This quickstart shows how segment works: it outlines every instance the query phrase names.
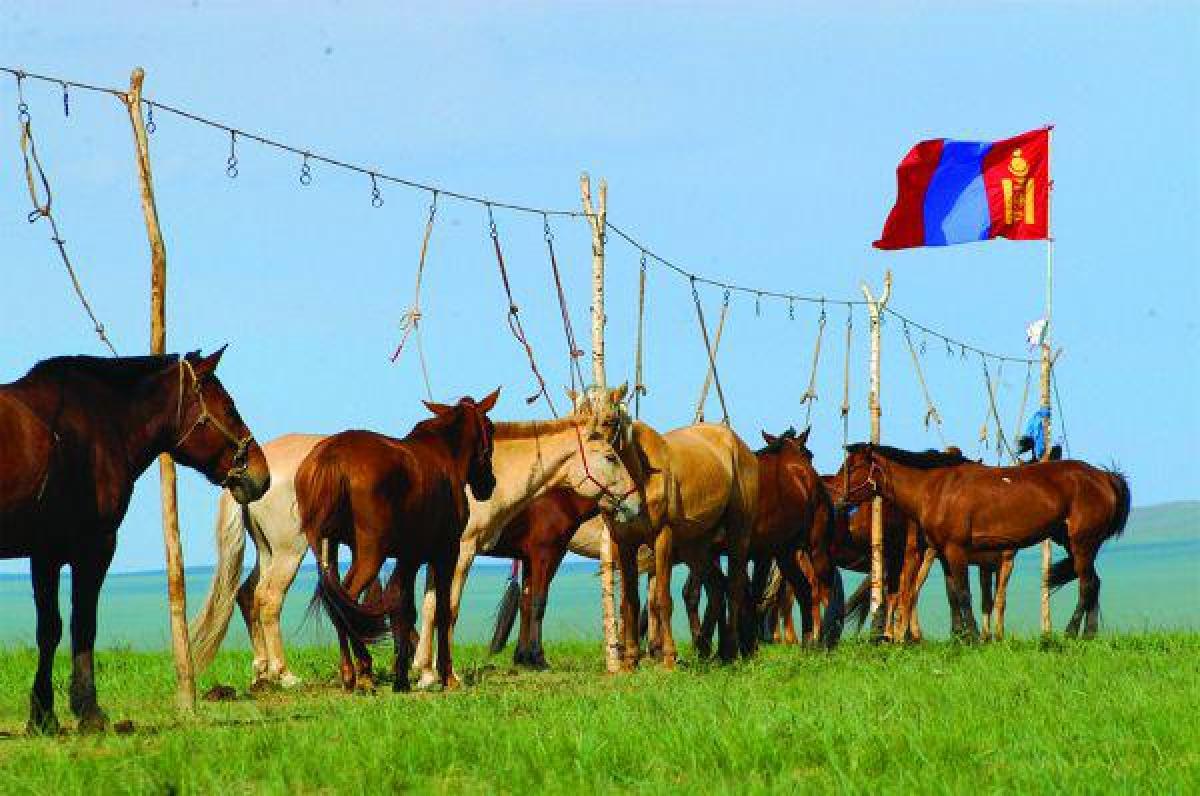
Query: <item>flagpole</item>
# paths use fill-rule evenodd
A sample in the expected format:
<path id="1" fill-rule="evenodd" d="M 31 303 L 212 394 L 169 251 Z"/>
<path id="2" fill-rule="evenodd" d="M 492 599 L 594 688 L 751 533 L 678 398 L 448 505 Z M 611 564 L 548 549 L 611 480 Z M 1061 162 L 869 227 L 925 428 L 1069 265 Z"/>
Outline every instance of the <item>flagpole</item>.
<path id="1" fill-rule="evenodd" d="M 1041 396 L 1043 435 L 1044 442 L 1042 460 L 1049 461 L 1052 446 L 1051 395 L 1051 323 L 1053 304 L 1053 263 L 1054 241 L 1051 225 L 1051 209 L 1053 193 L 1053 181 L 1051 177 L 1051 140 L 1053 125 L 1047 127 L 1047 221 L 1045 321 L 1041 344 Z M 1050 574 L 1052 554 L 1051 541 L 1048 537 L 1042 544 L 1041 632 L 1044 638 L 1048 638 L 1053 630 L 1050 606 Z"/>

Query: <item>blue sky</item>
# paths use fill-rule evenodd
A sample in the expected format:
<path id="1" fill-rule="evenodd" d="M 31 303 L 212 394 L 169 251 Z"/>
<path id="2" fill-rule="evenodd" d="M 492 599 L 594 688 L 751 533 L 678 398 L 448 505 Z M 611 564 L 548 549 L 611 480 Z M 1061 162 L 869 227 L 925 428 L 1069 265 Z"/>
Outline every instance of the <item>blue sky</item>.
<path id="1" fill-rule="evenodd" d="M 912 144 L 923 138 L 994 139 L 1054 122 L 1055 338 L 1065 348 L 1058 376 L 1073 454 L 1129 471 L 1137 504 L 1200 497 L 1197 278 L 1200 207 L 1197 10 L 1187 3 L 866 3 L 843 9 L 823 4 L 554 4 L 176 3 L 95 5 L 7 2 L 0 14 L 2 64 L 119 88 L 135 64 L 147 68 L 147 96 L 381 171 L 509 201 L 576 209 L 581 169 L 610 180 L 610 219 L 690 270 L 741 283 L 832 298 L 858 298 L 861 279 L 878 286 L 887 267 L 895 273 L 894 306 L 909 316 L 990 350 L 1022 354 L 1024 326 L 1042 312 L 1045 245 L 1006 241 L 890 254 L 870 249 L 895 196 L 894 167 Z M 151 146 L 169 261 L 169 347 L 180 350 L 231 343 L 221 374 L 257 436 L 365 427 L 402 434 L 421 416 L 419 374 L 410 352 L 395 366 L 388 362 L 408 303 L 428 195 L 385 184 L 383 208 L 372 209 L 368 179 L 315 165 L 311 187 L 298 185 L 299 159 L 242 142 L 238 179 L 226 178 L 227 136 L 160 114 Z M 115 99 L 75 92 L 67 119 L 56 86 L 28 85 L 27 96 L 61 227 L 93 303 L 122 353 L 148 348 L 148 255 L 138 201 L 128 119 Z M 498 418 L 544 415 L 522 399 L 534 391 L 523 354 L 503 324 L 506 306 L 480 207 L 446 201 L 440 209 L 426 271 L 424 330 L 435 390 L 444 399 L 504 386 Z M 14 380 L 39 358 L 65 353 L 101 353 L 41 225 L 31 226 L 19 165 L 13 80 L 1 79 L 0 224 L 6 288 L 0 295 L 0 380 Z M 735 427 L 753 445 L 760 431 L 800 423 L 818 308 L 765 300 L 757 317 L 753 299 L 735 295 L 719 361 Z M 706 366 L 686 282 L 661 268 L 650 270 L 644 418 L 664 430 L 689 422 Z M 498 211 L 497 219 L 522 315 L 543 369 L 555 385 L 567 383 L 565 356 L 538 218 Z M 974 454 L 987 405 L 980 362 L 951 357 L 931 339 L 923 363 L 950 438 Z M 884 329 L 884 439 L 909 448 L 935 445 L 898 323 Z M 637 252 L 614 238 L 609 244 L 609 374 L 618 383 L 632 373 Z M 831 307 L 811 437 L 821 470 L 837 467 L 845 309 Z M 142 478 L 117 551 L 117 570 L 161 567 L 156 475 Z M 587 335 L 589 249 L 584 223 L 560 220 L 554 227 L 573 318 Z M 180 480 L 187 563 L 211 562 L 214 490 L 190 472 Z M 866 318 L 854 317 L 851 437 L 866 436 Z M 1006 429 L 1016 426 L 1025 370 L 1012 364 L 994 376 Z M 719 312 L 720 292 L 701 290 L 710 319 Z M 25 562 L 1 562 L 0 572 L 25 571 Z"/>

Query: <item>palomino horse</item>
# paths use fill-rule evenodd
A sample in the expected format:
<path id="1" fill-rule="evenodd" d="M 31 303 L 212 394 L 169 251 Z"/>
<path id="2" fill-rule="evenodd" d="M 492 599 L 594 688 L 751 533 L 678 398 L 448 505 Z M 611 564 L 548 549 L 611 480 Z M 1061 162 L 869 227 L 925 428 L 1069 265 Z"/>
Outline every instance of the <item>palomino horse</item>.
<path id="1" fill-rule="evenodd" d="M 265 443 L 263 449 L 272 471 L 271 487 L 260 501 L 240 510 L 227 495 L 219 501 L 216 526 L 218 559 L 209 593 L 192 625 L 193 651 L 198 669 L 210 664 L 225 634 L 236 601 L 246 622 L 253 648 L 253 682 L 258 685 L 279 684 L 290 688 L 300 682 L 287 668 L 280 618 L 284 598 L 308 549 L 296 509 L 294 476 L 301 462 L 324 437 L 293 434 Z M 455 618 L 467 569 L 478 548 L 489 546 L 502 529 L 537 496 L 553 488 L 567 488 L 583 496 L 600 501 L 602 509 L 633 517 L 641 510 L 638 496 L 621 497 L 634 487 L 612 447 L 594 425 L 578 418 L 565 418 L 557 421 L 495 422 L 492 461 L 498 484 L 490 500 L 479 502 L 469 497 L 470 517 L 463 533 L 451 596 L 451 620 Z M 248 577 L 242 582 L 242 561 L 247 533 L 257 548 L 257 563 Z M 430 626 L 421 636 L 417 662 L 434 629 L 432 593 L 426 605 Z M 423 684 L 433 683 L 432 656 Z"/>
<path id="2" fill-rule="evenodd" d="M 672 599 L 670 593 L 671 566 L 677 558 L 699 573 L 717 609 L 720 655 L 726 660 L 752 652 L 753 634 L 740 634 L 740 623 L 748 620 L 746 560 L 758 506 L 758 461 L 746 444 L 727 426 L 701 423 L 660 434 L 643 423 L 632 421 L 624 404 L 626 385 L 610 390 L 592 387 L 582 397 L 570 392 L 576 414 L 593 417 L 610 437 L 618 441 L 622 461 L 633 477 L 646 508 L 646 516 L 633 523 L 617 517 L 610 527 L 617 550 L 622 582 L 623 670 L 633 670 L 640 659 L 639 633 L 638 550 L 644 544 L 654 549 L 655 565 L 653 584 L 649 597 L 651 638 L 659 640 L 663 667 L 674 669 L 677 650 L 671 629 Z M 715 552 L 721 539 L 729 560 L 728 584 L 714 564 Z M 726 603 L 732 606 L 727 619 Z"/>
<path id="3" fill-rule="evenodd" d="M 294 477 L 300 524 L 319 565 L 317 596 L 337 630 L 341 652 L 341 677 L 345 689 L 373 689 L 372 662 L 365 643 L 381 640 L 391 626 L 394 642 L 394 690 L 409 691 L 408 671 L 412 648 L 410 635 L 416 622 L 414 592 L 417 570 L 427 564 L 437 589 L 438 672 L 443 688 L 456 686 L 451 669 L 449 590 L 462 532 L 468 520 L 467 486 L 477 501 L 488 501 L 497 483 L 492 469 L 493 425 L 486 415 L 496 404 L 498 389 L 478 403 L 466 396 L 453 406 L 424 402 L 435 417 L 419 422 L 402 440 L 366 431 L 348 431 L 330 436 L 317 445 L 301 464 Z M 389 556 L 397 561 L 383 598 L 370 606 L 358 602 Z M 324 551 L 335 550 L 342 543 L 352 550 L 352 560 L 343 584 L 339 582 L 336 557 Z"/>
<path id="4" fill-rule="evenodd" d="M 772 561 L 777 565 L 786 583 L 795 591 L 809 595 L 806 627 L 815 627 L 815 641 L 828 648 L 834 646 L 840 636 L 843 609 L 841 579 L 832 557 L 834 510 L 827 490 L 812 465 L 812 454 L 807 447 L 809 429 L 798 435 L 791 429 L 778 436 L 762 432 L 766 447 L 756 452 L 759 468 L 759 502 L 749 546 L 749 558 L 756 562 L 755 575 L 765 574 Z M 712 623 L 711 610 L 706 610 L 703 624 L 698 621 L 699 583 L 695 575 L 690 575 L 683 592 L 696 647 L 703 653 L 711 644 Z M 751 590 L 756 596 L 762 593 L 764 583 Z"/>
<path id="5" fill-rule="evenodd" d="M 117 531 L 126 513 L 136 478 L 164 451 L 228 490 L 234 500 L 245 505 L 263 495 L 270 481 L 266 460 L 214 372 L 223 349 L 204 359 L 197 354 L 107 359 L 80 356 L 49 359 L 36 365 L 21 379 L 0 389 L 0 558 L 29 558 L 37 613 L 38 668 L 32 691 L 28 728 L 31 733 L 56 733 L 59 725 L 53 709 L 52 667 L 62 630 L 59 608 L 60 569 L 68 564 L 72 571 L 72 675 L 68 699 L 81 731 L 103 730 L 107 719 L 97 703 L 93 658 L 99 593 L 115 549 Z"/>
<path id="6" fill-rule="evenodd" d="M 486 555 L 511 558 L 521 564 L 522 583 L 519 590 L 519 607 L 520 627 L 513 663 L 539 669 L 548 668 L 542 643 L 542 625 L 547 605 L 549 586 L 569 547 L 572 538 L 580 524 L 600 514 L 597 501 L 582 497 L 566 489 L 555 489 L 537 498 L 519 515 L 505 527 L 500 537 Z M 506 643 L 514 618 L 511 611 L 499 610 L 491 650 L 492 654 L 498 653 Z"/>
<path id="7" fill-rule="evenodd" d="M 953 633 L 975 639 L 978 633 L 970 603 L 966 574 L 969 551 L 1003 551 L 1024 548 L 1050 537 L 1068 549 L 1068 557 L 1054 565 L 1052 585 L 1079 578 L 1079 601 L 1067 628 L 1067 635 L 1077 636 L 1084 621 L 1084 637 L 1093 637 L 1098 630 L 1100 581 L 1093 562 L 1101 543 L 1123 531 L 1129 514 L 1131 495 L 1125 476 L 1077 461 L 1055 461 L 1012 467 L 989 467 L 952 453 L 917 453 L 861 442 L 848 447 L 849 500 L 858 502 L 876 494 L 895 503 L 902 512 L 916 520 L 939 556 L 946 574 Z"/>

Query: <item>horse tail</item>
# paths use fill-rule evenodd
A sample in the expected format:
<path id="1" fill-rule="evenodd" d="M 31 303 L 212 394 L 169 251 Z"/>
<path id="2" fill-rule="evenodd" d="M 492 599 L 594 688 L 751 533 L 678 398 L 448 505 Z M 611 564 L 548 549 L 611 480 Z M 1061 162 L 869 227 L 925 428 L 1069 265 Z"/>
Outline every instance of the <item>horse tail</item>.
<path id="1" fill-rule="evenodd" d="M 321 448 L 316 448 L 297 473 L 295 480 L 300 505 L 301 523 L 317 562 L 319 574 L 315 591 L 308 612 L 313 613 L 320 606 L 336 628 L 356 641 L 369 644 L 383 640 L 389 632 L 388 616 L 394 606 L 387 605 L 387 599 L 360 605 L 342 586 L 336 573 L 321 556 L 321 542 L 333 538 L 353 521 L 347 481 L 339 465 L 322 455 Z"/>
<path id="2" fill-rule="evenodd" d="M 1107 538 L 1121 536 L 1125 529 L 1131 510 L 1131 491 L 1127 476 L 1115 468 L 1106 469 L 1106 473 L 1111 481 L 1117 494 L 1117 502 Z"/>
<path id="3" fill-rule="evenodd" d="M 199 612 L 191 623 L 190 630 L 193 659 L 197 672 L 203 672 L 212 662 L 228 629 L 241 579 L 246 533 L 246 509 L 238 505 L 228 491 L 223 491 L 219 500 L 215 527 L 217 558 L 209 591 Z"/>
<path id="4" fill-rule="evenodd" d="M 835 514 L 832 500 L 824 486 L 818 480 L 821 503 L 821 508 L 824 515 L 825 532 L 821 541 L 823 555 L 828 571 L 824 585 L 828 592 L 828 602 L 821 621 L 820 643 L 827 649 L 832 649 L 839 641 L 844 628 L 845 612 L 845 603 L 844 586 L 840 571 L 833 560 L 832 549 L 835 527 Z"/>
<path id="5" fill-rule="evenodd" d="M 855 622 L 856 631 L 861 631 L 867 620 L 870 604 L 870 578 L 866 577 L 852 594 L 845 602 L 844 609 L 844 617 Z"/>
<path id="6" fill-rule="evenodd" d="M 509 579 L 496 611 L 496 617 L 492 637 L 489 646 L 489 654 L 494 655 L 502 651 L 507 644 L 518 613 L 521 590 L 518 579 L 514 573 Z"/>
<path id="7" fill-rule="evenodd" d="M 1048 578 L 1048 585 L 1051 591 L 1055 591 L 1074 580 L 1077 576 L 1074 564 L 1074 559 L 1070 554 L 1068 556 L 1056 562 L 1051 566 Z"/>

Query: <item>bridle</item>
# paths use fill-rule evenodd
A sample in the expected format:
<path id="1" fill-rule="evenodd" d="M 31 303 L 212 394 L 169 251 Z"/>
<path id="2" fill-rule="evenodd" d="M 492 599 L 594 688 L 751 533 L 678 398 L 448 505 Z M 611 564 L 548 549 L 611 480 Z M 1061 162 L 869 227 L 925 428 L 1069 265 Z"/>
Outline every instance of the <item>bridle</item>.
<path id="1" fill-rule="evenodd" d="M 844 506 L 856 505 L 879 493 L 879 483 L 881 479 L 877 479 L 877 475 L 882 476 L 884 471 L 872 455 L 870 459 L 870 464 L 866 478 L 862 483 L 852 487 L 849 482 L 849 468 L 847 467 L 846 485 L 841 500 L 837 502 Z M 857 498 L 853 497 L 860 491 L 860 490 L 868 490 L 865 496 Z"/>
<path id="2" fill-rule="evenodd" d="M 179 395 L 177 413 L 177 425 L 182 424 L 185 386 L 185 372 L 191 379 L 190 390 L 199 408 L 197 417 L 177 441 L 173 447 L 177 449 L 199 427 L 210 424 L 234 447 L 232 465 L 218 485 L 224 488 L 234 481 L 245 477 L 248 471 L 248 450 L 254 440 L 252 433 L 239 438 L 218 418 L 210 412 L 204 399 L 200 380 L 191 363 L 185 357 L 179 360 Z"/>
<path id="3" fill-rule="evenodd" d="M 578 423 L 572 423 L 575 431 L 579 455 L 585 474 L 584 483 L 590 482 L 599 490 L 602 496 L 612 501 L 613 505 L 612 511 L 619 510 L 630 496 L 638 492 L 638 485 L 634 482 L 629 490 L 619 495 L 595 477 L 591 471 L 583 442 L 582 434 Z M 623 427 L 628 417 L 627 409 L 623 403 L 617 403 L 618 418 L 617 427 L 608 442 L 611 448 L 618 453 L 622 448 L 617 444 L 623 441 Z M 594 408 L 588 398 L 591 417 L 595 418 Z"/>

